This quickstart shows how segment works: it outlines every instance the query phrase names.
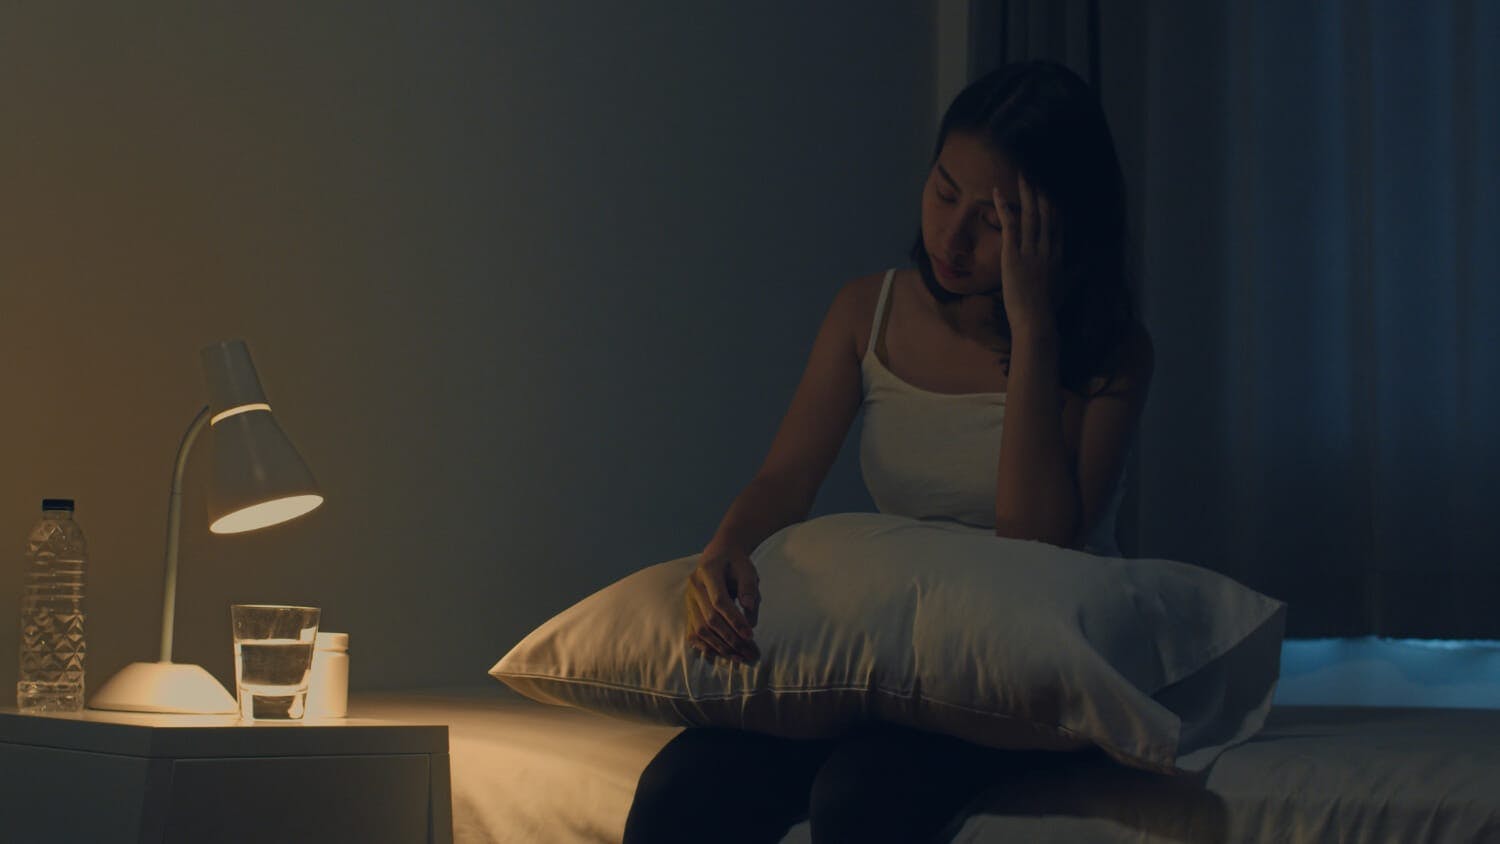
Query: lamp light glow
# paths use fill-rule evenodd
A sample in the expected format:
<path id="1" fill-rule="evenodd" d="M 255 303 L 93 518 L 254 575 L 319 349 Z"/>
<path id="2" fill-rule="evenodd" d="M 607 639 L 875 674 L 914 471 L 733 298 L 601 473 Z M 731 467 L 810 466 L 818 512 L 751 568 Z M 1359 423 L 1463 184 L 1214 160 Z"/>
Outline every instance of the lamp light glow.
<path id="1" fill-rule="evenodd" d="M 263 403 L 252 403 L 222 411 L 213 416 L 210 421 L 211 426 L 216 425 L 222 420 L 239 414 L 259 410 L 270 412 L 271 408 L 269 404 Z"/>
<path id="2" fill-rule="evenodd" d="M 263 528 L 296 518 L 318 507 L 323 501 L 323 496 L 308 494 L 287 497 L 265 502 L 240 509 L 219 518 L 210 525 L 210 531 L 216 534 L 233 534 Z"/>

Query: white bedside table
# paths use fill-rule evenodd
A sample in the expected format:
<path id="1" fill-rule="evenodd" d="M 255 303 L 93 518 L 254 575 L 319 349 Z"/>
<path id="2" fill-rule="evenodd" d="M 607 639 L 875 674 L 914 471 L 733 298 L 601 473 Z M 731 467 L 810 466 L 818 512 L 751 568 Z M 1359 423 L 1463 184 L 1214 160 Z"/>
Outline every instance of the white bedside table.
<path id="1" fill-rule="evenodd" d="M 21 715 L 13 704 L 0 708 L 0 840 L 96 843 L 228 844 L 232 842 L 452 844 L 448 726 L 411 724 L 358 718 L 242 723 L 234 716 L 167 715 L 86 710 L 76 715 L 45 716 Z"/>

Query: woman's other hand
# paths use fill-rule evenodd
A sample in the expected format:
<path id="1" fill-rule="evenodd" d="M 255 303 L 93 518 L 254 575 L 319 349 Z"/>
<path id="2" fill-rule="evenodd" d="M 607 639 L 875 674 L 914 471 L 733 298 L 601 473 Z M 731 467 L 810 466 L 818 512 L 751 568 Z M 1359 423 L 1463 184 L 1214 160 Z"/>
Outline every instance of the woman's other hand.
<path id="1" fill-rule="evenodd" d="M 992 197 L 1002 222 L 1002 293 L 1005 309 L 1013 331 L 1053 319 L 1053 296 L 1062 261 L 1063 250 L 1061 221 L 1047 197 L 1034 189 L 1024 176 L 1018 173 L 1019 212 L 1013 211 L 1003 201 L 998 188 L 992 189 Z"/>
<path id="2" fill-rule="evenodd" d="M 705 549 L 698 565 L 689 577 L 685 593 L 686 639 L 689 646 L 699 649 L 708 658 L 719 656 L 753 664 L 761 656 L 753 640 L 753 628 L 757 622 L 760 602 L 758 574 L 748 555 L 736 549 Z"/>

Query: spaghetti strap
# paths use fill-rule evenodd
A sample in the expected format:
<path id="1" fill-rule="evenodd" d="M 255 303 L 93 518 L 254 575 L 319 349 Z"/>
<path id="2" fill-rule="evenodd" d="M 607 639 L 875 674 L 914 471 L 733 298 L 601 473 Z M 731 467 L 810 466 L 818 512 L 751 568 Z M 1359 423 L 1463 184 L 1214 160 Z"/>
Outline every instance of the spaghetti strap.
<path id="1" fill-rule="evenodd" d="M 867 357 L 873 355 L 879 338 L 879 333 L 882 326 L 882 318 L 887 304 L 892 282 L 896 268 L 889 269 L 885 276 L 875 312 L 866 354 Z"/>

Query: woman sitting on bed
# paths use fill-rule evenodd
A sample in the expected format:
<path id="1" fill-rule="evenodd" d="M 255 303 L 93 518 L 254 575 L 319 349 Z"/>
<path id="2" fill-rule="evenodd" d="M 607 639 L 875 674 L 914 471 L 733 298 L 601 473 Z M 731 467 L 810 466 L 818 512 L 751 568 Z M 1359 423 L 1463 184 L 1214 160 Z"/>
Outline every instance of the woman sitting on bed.
<path id="1" fill-rule="evenodd" d="M 758 660 L 753 634 L 761 601 L 751 551 L 780 528 L 804 520 L 858 410 L 865 410 L 860 456 L 864 478 L 880 511 L 920 518 L 945 518 L 993 528 L 997 536 L 1027 539 L 1117 556 L 1113 533 L 1126 455 L 1146 396 L 1152 368 L 1152 342 L 1136 318 L 1126 277 L 1125 189 L 1114 146 L 1096 93 L 1063 65 L 1033 62 L 1008 65 L 974 82 L 956 97 L 944 116 L 921 202 L 921 228 L 910 254 L 915 266 L 856 279 L 838 291 L 817 337 L 804 375 L 760 471 L 731 505 L 691 577 L 686 596 L 686 639 L 708 659 Z M 664 747 L 642 775 L 624 833 L 626 842 L 778 842 L 792 825 L 810 816 L 813 842 L 921 842 L 952 833 L 958 811 L 1028 755 L 992 749 L 945 736 L 882 723 L 836 740 L 798 740 L 724 728 L 687 728 Z"/>

